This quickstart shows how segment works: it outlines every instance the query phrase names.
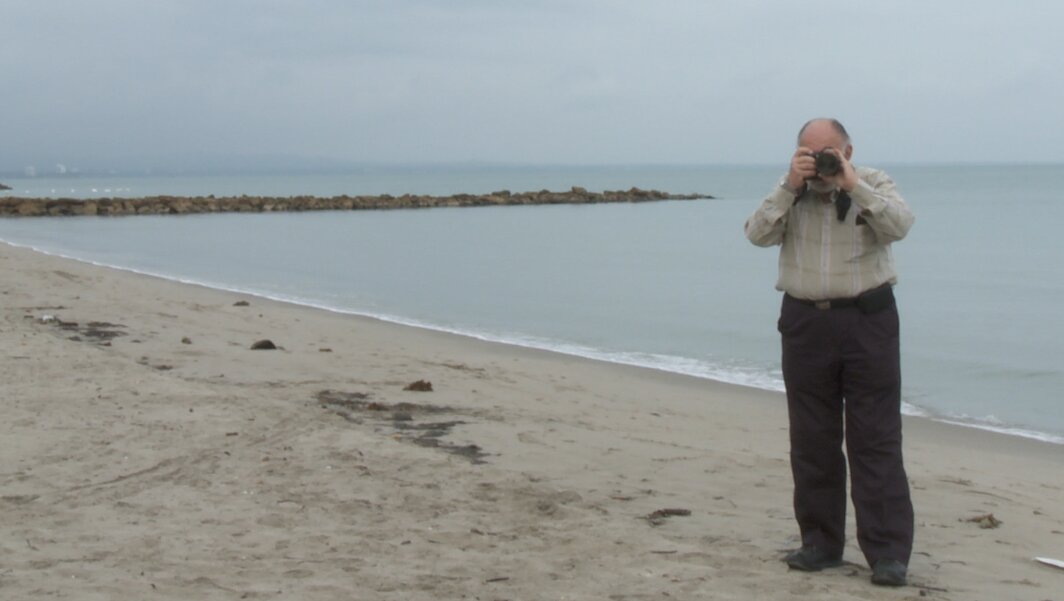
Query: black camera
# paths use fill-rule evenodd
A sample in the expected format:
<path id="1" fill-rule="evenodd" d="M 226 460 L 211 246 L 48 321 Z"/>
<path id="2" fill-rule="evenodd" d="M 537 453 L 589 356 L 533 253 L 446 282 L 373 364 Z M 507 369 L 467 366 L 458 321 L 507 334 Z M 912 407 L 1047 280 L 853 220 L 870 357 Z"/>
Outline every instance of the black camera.
<path id="1" fill-rule="evenodd" d="M 821 176 L 834 176 L 841 170 L 841 162 L 837 155 L 827 151 L 821 151 L 813 154 L 817 173 Z"/>

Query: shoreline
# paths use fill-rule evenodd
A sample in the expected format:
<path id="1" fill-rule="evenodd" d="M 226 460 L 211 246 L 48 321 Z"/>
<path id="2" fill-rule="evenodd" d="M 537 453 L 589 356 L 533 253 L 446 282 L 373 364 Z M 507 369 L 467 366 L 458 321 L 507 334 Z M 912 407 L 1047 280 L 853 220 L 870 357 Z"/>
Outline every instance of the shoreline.
<path id="1" fill-rule="evenodd" d="M 191 285 L 0 245 L 3 372 L 4 423 L 0 423 L 0 589 L 13 598 L 44 596 L 183 599 L 294 598 L 308 599 L 617 598 L 901 599 L 1004 598 L 1041 601 L 1058 589 L 1064 572 L 1033 562 L 1033 556 L 1059 557 L 1064 540 L 1064 457 L 1056 445 L 912 418 L 905 419 L 907 464 L 917 510 L 917 542 L 907 589 L 873 588 L 850 527 L 845 567 L 816 574 L 789 573 L 779 559 L 797 542 L 791 503 L 783 395 L 708 380 L 495 343 Z M 688 509 L 691 514 L 650 519 L 662 509 Z M 988 514 L 1002 523 L 990 530 L 973 521 Z M 261 338 L 277 343 L 274 351 L 249 350 Z M 430 391 L 405 390 L 417 381 L 431 382 Z"/>
<path id="2" fill-rule="evenodd" d="M 667 374 L 694 378 L 714 383 L 746 387 L 759 391 L 782 393 L 782 388 L 756 386 L 748 382 L 723 379 L 718 377 L 683 371 L 666 366 L 624 360 L 609 353 L 588 349 L 584 352 L 564 350 L 562 348 L 493 336 L 489 334 L 463 331 L 388 315 L 366 313 L 324 305 L 298 299 L 271 296 L 265 293 L 158 274 L 121 266 L 102 263 L 47 251 L 30 246 L 0 240 L 0 244 L 29 251 L 97 267 L 223 292 L 233 293 L 314 310 L 319 310 L 341 315 L 377 320 L 383 323 L 448 334 L 489 343 L 553 353 L 563 357 L 570 357 L 635 368 L 658 371 Z M 909 404 L 903 400 L 903 416 L 928 420 L 936 423 L 1025 439 L 1064 447 L 1064 436 L 1058 434 L 1036 431 L 1009 425 L 994 425 L 978 421 L 937 415 L 927 409 Z"/>

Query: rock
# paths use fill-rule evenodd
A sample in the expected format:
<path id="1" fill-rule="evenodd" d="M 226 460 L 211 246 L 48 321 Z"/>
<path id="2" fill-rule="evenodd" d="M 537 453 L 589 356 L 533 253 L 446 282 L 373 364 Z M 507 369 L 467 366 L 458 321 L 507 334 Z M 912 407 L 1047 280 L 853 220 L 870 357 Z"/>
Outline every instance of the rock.
<path id="1" fill-rule="evenodd" d="M 1002 521 L 998 519 L 991 513 L 966 519 L 965 521 L 976 524 L 983 529 L 992 529 L 1000 527 L 1003 523 Z"/>
<path id="2" fill-rule="evenodd" d="M 163 196 L 132 198 L 103 198 L 88 200 L 69 198 L 26 198 L 10 197 L 0 198 L 0 216 L 28 216 L 188 214 L 224 212 L 264 212 L 420 208 L 452 206 L 458 207 L 551 204 L 590 204 L 608 202 L 641 202 L 657 200 L 693 200 L 714 197 L 707 195 L 692 194 L 678 195 L 635 187 L 622 191 L 591 192 L 581 186 L 572 186 L 569 191 L 554 192 L 544 189 L 539 191 L 515 193 L 505 189 L 486 194 L 456 194 L 449 196 L 431 196 L 406 194 L 397 197 L 389 195 L 351 197 L 346 195 L 330 197 L 299 196 L 291 197 L 261 197 L 257 196 L 221 197 L 207 196 L 189 197 Z"/>
<path id="3" fill-rule="evenodd" d="M 250 346 L 251 350 L 275 350 L 278 348 L 271 340 L 267 339 L 263 339 L 255 342 Z"/>
<path id="4" fill-rule="evenodd" d="M 181 339 L 181 343 L 184 344 L 192 344 L 192 342 L 190 338 L 188 337 L 184 337 Z"/>
<path id="5" fill-rule="evenodd" d="M 403 390 L 410 391 L 428 392 L 433 391 L 433 388 L 431 382 L 424 380 L 418 380 L 407 385 Z"/>
<path id="6" fill-rule="evenodd" d="M 12 214 L 23 216 L 41 216 L 45 211 L 43 205 L 27 200 L 16 205 Z"/>
<path id="7" fill-rule="evenodd" d="M 246 301 L 241 300 L 234 303 L 233 302 L 233 306 L 242 307 L 246 307 L 250 304 Z"/>

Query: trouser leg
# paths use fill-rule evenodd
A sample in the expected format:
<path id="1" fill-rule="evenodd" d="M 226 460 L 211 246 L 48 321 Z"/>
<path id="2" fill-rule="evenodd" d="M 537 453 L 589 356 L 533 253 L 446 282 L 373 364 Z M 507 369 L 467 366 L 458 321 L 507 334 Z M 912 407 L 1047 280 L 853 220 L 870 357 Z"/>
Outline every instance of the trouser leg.
<path id="1" fill-rule="evenodd" d="M 845 539 L 846 487 L 846 462 L 842 451 L 843 435 L 843 405 L 839 382 L 840 364 L 837 355 L 829 350 L 835 337 L 829 313 L 785 299 L 778 327 L 782 337 L 782 367 L 786 387 L 790 425 L 791 464 L 794 481 L 794 508 L 802 539 L 802 544 L 816 546 L 831 554 L 842 555 Z"/>
<path id="2" fill-rule="evenodd" d="M 913 508 L 902 456 L 901 385 L 897 310 L 892 308 L 870 315 L 858 314 L 847 340 L 843 363 L 843 393 L 845 397 L 846 444 L 849 460 L 853 503 L 855 508 L 858 542 L 869 564 L 884 558 L 895 559 L 907 564 L 911 554 L 914 527 Z"/>

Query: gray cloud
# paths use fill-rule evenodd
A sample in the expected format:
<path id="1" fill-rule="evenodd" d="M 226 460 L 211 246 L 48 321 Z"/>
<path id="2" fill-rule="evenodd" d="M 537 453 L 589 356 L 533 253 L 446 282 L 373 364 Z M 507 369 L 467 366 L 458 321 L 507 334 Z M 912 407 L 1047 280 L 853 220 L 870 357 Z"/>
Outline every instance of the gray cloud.
<path id="1" fill-rule="evenodd" d="M 656 3 L 615 0 L 502 2 L 467 0 L 450 1 L 230 0 L 221 2 L 100 0 L 89 3 L 29 0 L 5 2 L 5 33 L 0 38 L 0 70 L 3 74 L 1 169 L 16 169 L 33 162 L 122 161 L 134 157 L 211 156 L 265 154 L 333 157 L 344 160 L 385 162 L 486 160 L 510 162 L 615 163 L 779 162 L 786 159 L 797 126 L 810 116 L 838 115 L 854 132 L 860 158 L 877 161 L 1062 161 L 1064 156 L 1055 139 L 1062 126 L 1064 40 L 1053 29 L 1064 7 L 1050 1 L 853 3 L 842 0 L 719 2 L 684 0 Z"/>

